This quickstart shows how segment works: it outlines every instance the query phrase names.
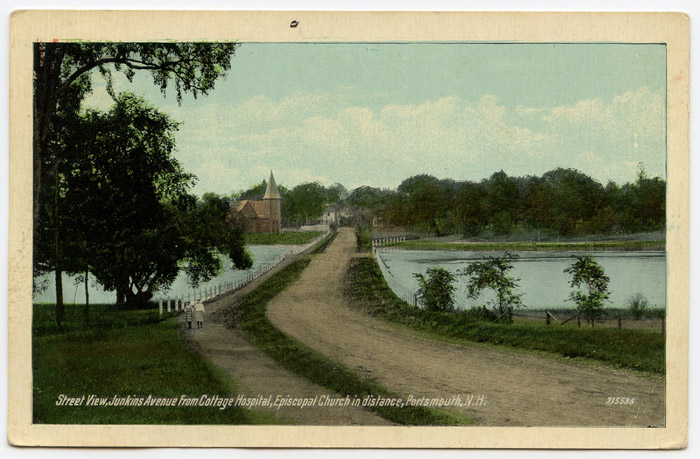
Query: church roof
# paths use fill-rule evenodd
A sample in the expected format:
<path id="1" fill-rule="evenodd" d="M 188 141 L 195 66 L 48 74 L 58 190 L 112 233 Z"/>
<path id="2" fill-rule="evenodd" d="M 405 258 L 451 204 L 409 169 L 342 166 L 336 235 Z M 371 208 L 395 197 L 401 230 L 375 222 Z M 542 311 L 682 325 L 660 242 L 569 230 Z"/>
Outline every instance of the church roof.
<path id="1" fill-rule="evenodd" d="M 231 205 L 232 212 L 236 213 L 240 213 L 244 215 L 248 218 L 270 218 L 271 212 L 269 201 L 264 201 L 260 200 L 256 201 L 252 200 L 235 201 Z"/>
<path id="2" fill-rule="evenodd" d="M 267 183 L 265 194 L 263 197 L 263 200 L 272 199 L 281 199 L 281 196 L 279 192 L 273 175 L 271 170 L 269 179 Z"/>
<path id="3" fill-rule="evenodd" d="M 265 201 L 249 201 L 253 207 L 259 219 L 260 218 L 270 218 L 270 203 Z"/>

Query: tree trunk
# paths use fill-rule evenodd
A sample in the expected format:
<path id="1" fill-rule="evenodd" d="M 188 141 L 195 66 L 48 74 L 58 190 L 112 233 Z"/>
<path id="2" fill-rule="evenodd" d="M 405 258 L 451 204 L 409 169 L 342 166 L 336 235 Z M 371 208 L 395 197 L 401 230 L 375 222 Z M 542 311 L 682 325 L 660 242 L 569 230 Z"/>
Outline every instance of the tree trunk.
<path id="1" fill-rule="evenodd" d="M 89 274 L 89 270 L 85 270 L 85 295 L 84 318 L 86 329 L 89 323 L 89 293 L 88 286 Z"/>
<path id="2" fill-rule="evenodd" d="M 116 302 L 117 306 L 124 306 L 126 303 L 126 290 L 124 287 L 118 286 L 116 290 L 117 290 L 117 298 Z"/>
<path id="3" fill-rule="evenodd" d="M 63 332 L 65 329 L 65 310 L 63 300 L 63 294 L 62 273 L 61 268 L 58 262 L 56 262 L 55 271 L 56 297 L 56 309 L 55 307 L 56 323 L 59 331 Z"/>
<path id="4" fill-rule="evenodd" d="M 88 306 L 89 306 L 89 287 L 88 283 L 89 279 L 89 270 L 86 270 L 85 273 L 85 305 Z"/>
<path id="5" fill-rule="evenodd" d="M 62 252 L 60 244 L 59 220 L 58 215 L 58 170 L 56 170 L 55 175 L 54 206 L 53 224 L 54 228 L 54 266 L 56 290 L 56 320 L 58 329 L 62 332 L 65 331 L 65 312 L 63 300 L 62 267 L 61 260 L 62 256 Z"/>

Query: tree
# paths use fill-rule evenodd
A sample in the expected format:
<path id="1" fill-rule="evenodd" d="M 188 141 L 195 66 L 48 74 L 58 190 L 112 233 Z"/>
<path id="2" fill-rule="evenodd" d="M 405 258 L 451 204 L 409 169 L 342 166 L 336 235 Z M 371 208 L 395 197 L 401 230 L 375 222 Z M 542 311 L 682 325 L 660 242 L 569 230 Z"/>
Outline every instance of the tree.
<path id="1" fill-rule="evenodd" d="M 187 238 L 192 244 L 186 269 L 191 285 L 197 286 L 199 282 L 208 280 L 216 276 L 223 269 L 220 254 L 228 256 L 235 266 L 242 269 L 246 269 L 252 267 L 252 258 L 245 248 L 244 232 L 238 227 L 234 226 L 230 219 L 229 209 L 230 205 L 228 200 L 213 193 L 205 193 L 192 211 L 186 213 Z"/>
<path id="2" fill-rule="evenodd" d="M 443 268 L 437 267 L 432 267 L 427 270 L 426 275 L 415 273 L 412 275 L 417 278 L 419 283 L 418 295 L 427 310 L 439 312 L 447 312 L 452 311 L 454 304 L 454 283 L 456 279 L 455 275 Z"/>
<path id="3" fill-rule="evenodd" d="M 244 250 L 242 232 L 227 226 L 227 204 L 217 197 L 207 196 L 199 206 L 196 198 L 188 193 L 195 180 L 194 176 L 185 172 L 172 156 L 175 146 L 172 133 L 178 126 L 168 116 L 150 107 L 141 99 L 129 94 L 121 94 L 109 112 L 87 111 L 83 118 L 83 131 L 76 131 L 75 148 L 86 153 L 77 159 L 66 179 L 65 202 L 75 203 L 73 224 L 69 233 L 75 240 L 84 241 L 90 256 L 90 269 L 99 283 L 106 289 L 116 291 L 118 305 L 143 306 L 158 290 L 169 287 L 183 268 L 195 283 L 212 278 L 222 269 L 218 253 L 226 253 L 237 267 L 249 267 L 251 262 Z"/>
<path id="4" fill-rule="evenodd" d="M 604 189 L 600 183 L 575 169 L 568 169 L 558 168 L 543 174 L 543 180 L 549 185 L 552 224 L 560 234 L 567 234 L 573 231 L 581 223 L 589 220 L 601 210 L 604 199 Z"/>
<path id="5" fill-rule="evenodd" d="M 410 223 L 415 227 L 441 235 L 450 230 L 450 225 L 447 221 L 451 207 L 455 184 L 453 180 L 440 180 L 433 176 L 425 174 L 420 174 L 404 180 L 396 190 L 405 197 L 405 211 Z"/>
<path id="6" fill-rule="evenodd" d="M 283 201 L 285 218 L 289 221 L 300 222 L 304 223 L 315 222 L 320 216 L 326 203 L 326 195 L 325 188 L 318 182 L 302 183 L 294 187 L 285 197 Z"/>
<path id="7" fill-rule="evenodd" d="M 97 69 L 107 81 L 107 89 L 114 98 L 111 75 L 112 70 L 122 72 L 131 82 L 137 70 L 144 70 L 149 72 L 164 94 L 170 82 L 174 83 L 176 98 L 180 102 L 184 93 L 189 93 L 196 97 L 209 92 L 214 86 L 215 81 L 229 69 L 236 45 L 232 43 L 215 44 L 206 43 L 47 43 L 35 43 L 34 52 L 33 136 L 34 174 L 33 179 L 34 227 L 35 267 L 45 265 L 42 261 L 42 238 L 61 239 L 61 210 L 51 206 L 57 203 L 63 180 L 61 168 L 67 166 L 67 153 L 62 141 L 63 137 L 76 127 L 75 117 L 85 96 L 91 92 L 91 73 Z M 62 298 L 60 277 L 62 270 L 63 251 L 55 245 L 51 264 L 55 269 L 57 281 L 57 321 L 62 322 Z M 54 231 L 42 231 L 42 220 L 46 218 L 51 218 L 49 225 Z M 53 200 L 48 198 L 53 189 Z"/>
<path id="8" fill-rule="evenodd" d="M 465 182 L 459 185 L 455 198 L 456 218 L 460 225 L 464 236 L 474 236 L 478 235 L 488 222 L 488 215 L 485 208 L 485 200 L 486 194 L 482 186 L 473 182 Z"/>
<path id="9" fill-rule="evenodd" d="M 492 289 L 496 295 L 496 300 L 489 302 L 501 317 L 507 316 L 509 321 L 512 322 L 512 312 L 514 307 L 524 306 L 521 299 L 522 295 L 514 292 L 518 286 L 519 278 L 515 278 L 506 274 L 513 268 L 512 260 L 517 260 L 520 256 L 506 252 L 503 257 L 483 257 L 484 261 L 471 263 L 462 273 L 468 278 L 467 288 L 469 297 L 475 299 L 479 296 L 484 289 Z"/>
<path id="10" fill-rule="evenodd" d="M 609 299 L 609 294 L 608 286 L 609 282 L 609 277 L 605 275 L 604 270 L 591 255 L 584 255 L 580 256 L 576 256 L 576 261 L 570 266 L 563 271 L 572 275 L 570 283 L 570 287 L 578 289 L 570 293 L 569 298 L 577 304 L 577 309 L 593 326 L 595 321 L 604 315 L 603 305 L 604 301 Z M 580 290 L 582 287 L 586 289 L 586 294 Z"/>
<path id="11" fill-rule="evenodd" d="M 507 175 L 503 170 L 495 173 L 488 179 L 482 181 L 481 184 L 486 191 L 485 202 L 485 209 L 490 218 L 490 222 L 496 234 L 503 235 L 509 234 L 516 223 L 516 212 L 520 198 L 516 179 Z"/>

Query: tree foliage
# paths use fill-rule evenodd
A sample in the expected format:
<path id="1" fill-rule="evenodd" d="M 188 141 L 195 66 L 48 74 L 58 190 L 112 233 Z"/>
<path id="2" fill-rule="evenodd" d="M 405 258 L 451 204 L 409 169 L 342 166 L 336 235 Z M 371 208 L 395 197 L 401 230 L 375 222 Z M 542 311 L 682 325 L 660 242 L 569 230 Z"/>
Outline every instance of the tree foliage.
<path id="1" fill-rule="evenodd" d="M 419 285 L 418 296 L 427 310 L 441 312 L 449 312 L 453 310 L 454 304 L 454 295 L 456 276 L 452 273 L 445 269 L 440 267 L 430 267 L 425 274 L 415 273 L 412 275 L 417 278 Z"/>
<path id="2" fill-rule="evenodd" d="M 468 279 L 467 284 L 468 297 L 477 299 L 484 289 L 489 289 L 494 291 L 496 299 L 488 303 L 502 317 L 507 316 L 508 320 L 512 321 L 512 308 L 524 306 L 522 302 L 522 294 L 515 293 L 520 279 L 508 275 L 509 271 L 513 269 L 512 261 L 518 259 L 519 255 L 506 252 L 502 257 L 484 257 L 483 261 L 470 263 L 462 272 Z"/>
<path id="3" fill-rule="evenodd" d="M 460 233 L 465 236 L 506 236 L 519 231 L 535 231 L 537 240 L 543 235 L 598 234 L 612 234 L 662 230 L 665 226 L 666 181 L 658 177 L 649 178 L 641 167 L 637 181 L 620 186 L 612 182 L 605 186 L 576 169 L 557 168 L 538 176 L 513 177 L 500 170 L 480 182 L 441 179 L 425 174 L 410 177 L 402 182 L 395 191 L 361 186 L 350 193 L 347 203 L 366 218 L 380 217 L 386 225 L 409 227 L 420 232 L 442 235 Z"/>
<path id="4" fill-rule="evenodd" d="M 106 79 L 108 92 L 116 98 L 112 84 L 112 71 L 121 72 L 130 82 L 138 71 L 150 72 L 154 82 L 164 93 L 168 87 L 173 87 L 178 102 L 186 92 L 196 96 L 207 94 L 214 86 L 215 81 L 229 69 L 236 44 L 228 43 L 221 44 L 203 43 L 40 43 L 34 44 L 33 139 L 34 171 L 33 177 L 35 273 L 47 268 L 55 270 L 57 282 L 57 321 L 61 323 L 62 309 L 61 274 L 64 262 L 70 263 L 65 254 L 74 252 L 75 247 L 61 246 L 56 242 L 68 240 L 64 232 L 69 229 L 62 223 L 65 215 L 61 193 L 66 190 L 66 171 L 72 169 L 73 161 L 67 139 L 74 135 L 83 99 L 92 91 L 91 73 L 98 71 Z M 45 247 L 53 243 L 53 253 L 50 257 Z M 75 241 L 76 245 L 89 246 L 83 241 Z"/>
<path id="5" fill-rule="evenodd" d="M 61 247 L 63 269 L 69 272 L 91 272 L 106 290 L 116 291 L 118 304 L 143 305 L 158 291 L 170 286 L 181 270 L 185 269 L 194 283 L 212 278 L 222 269 L 219 253 L 227 254 L 237 267 L 250 267 L 250 257 L 244 252 L 242 231 L 230 227 L 227 221 L 228 204 L 216 196 L 208 195 L 200 202 L 189 191 L 196 177 L 184 171 L 173 155 L 175 147 L 173 133 L 178 127 L 168 116 L 149 106 L 141 98 L 123 92 L 109 111 L 88 110 L 75 120 L 64 136 L 64 152 L 56 201 L 50 207 L 60 210 L 61 226 L 56 240 L 39 246 L 40 260 L 48 260 L 50 268 L 54 247 Z"/>
<path id="6" fill-rule="evenodd" d="M 591 255 L 575 256 L 576 260 L 571 266 L 564 269 L 564 272 L 571 274 L 572 278 L 570 282 L 570 287 L 577 289 L 570 293 L 569 298 L 577 304 L 578 311 L 593 325 L 598 319 L 604 315 L 604 301 L 608 300 L 609 296 L 608 283 L 609 285 L 609 277 L 605 275 L 604 270 Z"/>

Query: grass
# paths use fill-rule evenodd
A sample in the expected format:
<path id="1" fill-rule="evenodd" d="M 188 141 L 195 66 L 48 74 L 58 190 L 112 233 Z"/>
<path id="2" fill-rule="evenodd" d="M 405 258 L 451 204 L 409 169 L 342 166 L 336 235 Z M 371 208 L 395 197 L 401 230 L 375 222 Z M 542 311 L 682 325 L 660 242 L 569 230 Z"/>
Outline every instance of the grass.
<path id="1" fill-rule="evenodd" d="M 229 327 L 240 326 L 249 341 L 285 368 L 301 376 L 314 383 L 334 391 L 339 394 L 362 398 L 369 395 L 388 397 L 395 396 L 391 391 L 372 381 L 361 377 L 344 366 L 313 350 L 277 329 L 267 318 L 267 305 L 270 300 L 298 278 L 303 270 L 312 261 L 312 256 L 307 256 L 293 263 L 263 283 L 253 292 L 232 307 L 222 312 L 222 318 Z M 439 409 L 423 407 L 372 407 L 373 410 L 383 417 L 395 423 L 407 425 L 460 425 L 469 424 L 473 421 L 458 414 Z"/>
<path id="2" fill-rule="evenodd" d="M 113 313 L 103 320 L 81 330 L 71 321 L 73 331 L 65 334 L 53 334 L 47 321 L 53 318 L 44 311 L 51 305 L 37 305 L 34 323 L 35 330 L 44 330 L 44 335 L 34 335 L 32 345 L 33 389 L 33 422 L 39 424 L 264 424 L 280 423 L 272 414 L 233 407 L 222 410 L 215 407 L 99 406 L 56 406 L 57 399 L 62 394 L 75 397 L 94 395 L 110 399 L 116 395 L 145 398 L 149 395 L 179 399 L 183 394 L 193 397 L 204 395 L 230 396 L 236 393 L 235 382 L 222 370 L 207 361 L 186 343 L 176 318 L 170 317 L 162 321 L 152 322 L 152 311 L 132 311 L 121 314 Z M 73 308 L 66 307 L 69 319 L 74 315 Z M 93 310 L 94 317 L 99 317 L 97 311 Z"/>
<path id="3" fill-rule="evenodd" d="M 337 235 L 337 231 L 333 231 L 326 236 L 311 252 L 311 254 L 317 254 L 323 252 L 333 241 Z"/>
<path id="4" fill-rule="evenodd" d="M 85 306 L 81 304 L 65 304 L 65 327 L 67 332 L 80 332 L 117 329 L 138 325 L 155 324 L 174 314 L 165 314 L 161 318 L 157 309 L 139 310 L 133 310 L 127 311 L 116 308 L 114 304 L 90 304 L 88 310 L 88 315 L 85 314 Z M 55 319 L 55 304 L 34 304 L 32 331 L 33 337 L 60 334 Z"/>
<path id="5" fill-rule="evenodd" d="M 558 308 L 554 310 L 545 308 L 532 308 L 528 307 L 527 309 L 514 311 L 515 314 L 525 317 L 543 317 L 546 311 L 553 313 L 558 319 L 565 320 L 577 314 L 576 308 Z M 614 319 L 619 317 L 624 320 L 638 320 L 634 315 L 630 308 L 604 307 L 604 318 Z M 666 310 L 662 307 L 651 306 L 644 310 L 639 320 L 659 320 L 666 316 Z M 583 317 L 581 320 L 584 321 Z"/>
<path id="6" fill-rule="evenodd" d="M 472 251 L 505 250 L 537 251 L 542 250 L 581 250 L 585 251 L 598 250 L 660 250 L 665 248 L 665 240 L 641 241 L 631 241 L 627 240 L 613 241 L 564 242 L 446 242 L 419 240 L 411 240 L 392 244 L 392 246 L 408 249 L 433 250 L 451 250 Z"/>
<path id="7" fill-rule="evenodd" d="M 356 236 L 357 246 L 360 251 L 370 251 L 372 242 L 373 234 L 372 227 L 360 225 L 356 227 Z"/>
<path id="8" fill-rule="evenodd" d="M 469 313 L 440 313 L 422 310 L 409 305 L 395 295 L 386 283 L 374 258 L 356 258 L 351 261 L 347 293 L 370 314 L 440 337 L 463 342 L 482 342 L 535 351 L 542 351 L 570 358 L 583 358 L 618 367 L 662 375 L 665 371 L 665 335 L 653 331 L 632 329 L 600 328 L 579 328 L 574 324 L 548 326 L 531 320 L 515 320 L 513 324 L 496 323 L 482 320 Z"/>
<path id="9" fill-rule="evenodd" d="M 318 236 L 322 234 L 322 232 L 300 232 L 282 231 L 284 232 L 272 233 L 245 233 L 245 245 L 302 245 L 308 243 Z"/>

